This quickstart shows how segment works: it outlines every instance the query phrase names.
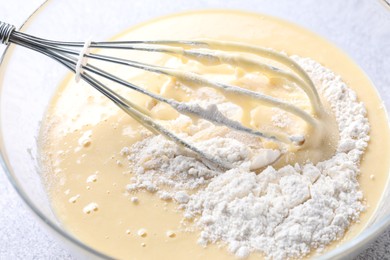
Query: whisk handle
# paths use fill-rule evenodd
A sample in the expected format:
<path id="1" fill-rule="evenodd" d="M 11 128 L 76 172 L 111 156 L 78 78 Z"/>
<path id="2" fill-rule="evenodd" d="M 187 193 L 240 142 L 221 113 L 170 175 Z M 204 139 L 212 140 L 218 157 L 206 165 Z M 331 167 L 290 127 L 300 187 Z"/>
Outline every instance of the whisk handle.
<path id="1" fill-rule="evenodd" d="M 8 45 L 11 34 L 15 31 L 16 27 L 10 24 L 6 23 L 0 21 L 0 42 L 3 44 Z"/>

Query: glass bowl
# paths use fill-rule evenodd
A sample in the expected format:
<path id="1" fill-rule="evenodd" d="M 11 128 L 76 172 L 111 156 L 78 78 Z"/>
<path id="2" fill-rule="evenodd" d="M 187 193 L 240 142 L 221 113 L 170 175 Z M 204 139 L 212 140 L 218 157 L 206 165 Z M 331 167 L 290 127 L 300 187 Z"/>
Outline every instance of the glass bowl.
<path id="1" fill-rule="evenodd" d="M 129 1 L 123 0 L 109 1 L 99 0 L 75 0 L 71 1 L 46 1 L 26 22 L 20 30 L 43 38 L 82 41 L 89 38 L 96 40 L 104 40 L 138 23 L 160 16 L 181 11 L 199 9 L 237 9 L 268 14 L 299 24 L 323 36 L 344 50 L 367 74 L 377 88 L 388 110 L 390 106 L 390 92 L 388 86 L 390 82 L 390 62 L 383 57 L 390 57 L 390 12 L 378 1 L 368 1 L 340 0 L 319 1 L 301 0 L 298 5 L 296 1 L 283 0 L 271 1 L 262 0 L 256 1 L 249 0 L 233 1 L 207 0 L 176 1 L 160 0 Z M 48 230 L 78 258 L 111 258 L 89 247 L 67 232 L 61 225 L 53 214 L 44 188 L 41 182 L 36 158 L 37 150 L 36 140 L 40 123 L 48 103 L 56 88 L 67 73 L 65 68 L 41 55 L 19 47 L 12 46 L 6 49 L 0 68 L 1 102 L 1 161 L 10 180 L 19 194 Z M 379 209 L 366 230 L 355 238 L 320 257 L 325 259 L 352 258 L 390 225 L 390 204 L 384 202 L 390 198 L 388 187 Z"/>

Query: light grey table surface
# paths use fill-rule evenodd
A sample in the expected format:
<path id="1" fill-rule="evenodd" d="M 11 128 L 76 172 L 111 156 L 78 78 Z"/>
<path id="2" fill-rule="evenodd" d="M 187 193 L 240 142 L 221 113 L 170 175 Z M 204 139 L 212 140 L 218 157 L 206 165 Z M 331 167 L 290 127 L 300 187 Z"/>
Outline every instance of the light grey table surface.
<path id="1" fill-rule="evenodd" d="M 0 169 L 0 260 L 17 259 L 74 259 L 66 249 L 62 247 L 59 243 L 47 234 L 33 214 L 27 207 L 14 190 L 2 169 Z M 0 20 L 12 23 L 18 26 L 26 19 L 31 12 L 43 2 L 43 0 L 0 0 Z M 370 259 L 390 259 L 390 229 L 384 233 L 368 248 L 359 255 L 355 260 Z M 0 47 L 0 54 L 4 48 Z"/>

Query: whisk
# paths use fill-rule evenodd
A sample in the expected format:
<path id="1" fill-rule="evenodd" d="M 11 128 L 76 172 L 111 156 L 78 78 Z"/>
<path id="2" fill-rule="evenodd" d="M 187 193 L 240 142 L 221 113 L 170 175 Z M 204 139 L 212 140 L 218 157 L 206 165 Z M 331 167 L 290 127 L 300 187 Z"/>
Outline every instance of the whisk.
<path id="1" fill-rule="evenodd" d="M 97 79 L 96 76 L 104 78 L 128 88 L 135 90 L 156 100 L 168 104 L 180 113 L 205 119 L 217 125 L 224 125 L 234 130 L 283 143 L 292 143 L 296 145 L 302 145 L 306 138 L 302 135 L 288 135 L 283 133 L 262 131 L 248 127 L 223 115 L 215 105 L 204 108 L 197 105 L 190 105 L 160 95 L 140 87 L 88 63 L 89 58 L 118 64 L 173 77 L 180 82 L 189 82 L 193 85 L 210 87 L 257 101 L 259 104 L 272 107 L 277 107 L 300 118 L 310 125 L 316 127 L 323 112 L 322 103 L 314 85 L 307 73 L 294 61 L 285 55 L 269 49 L 241 43 L 211 40 L 166 40 L 144 41 L 82 42 L 64 42 L 47 40 L 19 32 L 10 24 L 0 22 L 0 42 L 6 45 L 13 43 L 41 53 L 59 62 L 76 74 L 76 80 L 80 78 L 88 83 L 112 101 L 128 114 L 152 132 L 161 134 L 176 143 L 191 150 L 204 159 L 222 168 L 228 169 L 233 166 L 204 152 L 194 145 L 181 138 L 148 115 L 147 111 L 117 93 Z M 236 86 L 215 81 L 193 72 L 153 65 L 131 60 L 91 53 L 90 49 L 121 49 L 135 51 L 156 52 L 185 57 L 185 58 L 195 60 L 208 66 L 226 64 L 251 71 L 257 71 L 269 78 L 281 78 L 293 85 L 302 89 L 309 99 L 312 109 L 312 115 L 292 104 L 273 97 Z M 266 64 L 262 60 L 247 56 L 240 55 L 240 53 L 249 53 L 282 64 L 286 69 L 282 69 Z"/>

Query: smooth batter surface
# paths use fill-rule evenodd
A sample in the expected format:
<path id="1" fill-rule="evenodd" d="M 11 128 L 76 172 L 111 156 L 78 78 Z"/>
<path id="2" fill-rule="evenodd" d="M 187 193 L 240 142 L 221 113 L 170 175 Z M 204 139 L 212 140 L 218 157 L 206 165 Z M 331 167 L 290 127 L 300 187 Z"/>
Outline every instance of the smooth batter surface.
<path id="1" fill-rule="evenodd" d="M 196 244 L 198 233 L 185 233 L 180 231 L 181 212 L 176 212 L 174 203 L 163 202 L 156 196 L 141 192 L 136 193 L 139 202 L 131 202 L 132 196 L 125 193 L 125 186 L 129 181 L 131 174 L 127 168 L 127 159 L 120 155 L 121 149 L 142 138 L 141 126 L 86 84 L 75 84 L 72 79 L 68 79 L 55 95 L 44 122 L 41 137 L 43 166 L 48 189 L 56 214 L 67 229 L 83 242 L 113 257 L 131 259 L 151 259 L 155 258 L 174 259 L 202 259 L 226 259 L 233 258 L 226 250 L 215 245 L 204 248 Z M 377 163 L 379 158 L 386 158 L 389 154 L 390 141 L 386 113 L 376 92 L 366 77 L 353 62 L 335 47 L 313 34 L 288 23 L 264 16 L 230 11 L 209 11 L 183 14 L 160 19 L 137 27 L 122 35 L 126 39 L 176 39 L 209 38 L 245 42 L 275 49 L 304 57 L 310 57 L 328 67 L 341 76 L 346 83 L 357 92 L 358 96 L 366 105 L 371 126 L 371 141 L 362 162 L 360 182 L 369 209 L 361 215 L 361 222 L 355 224 L 351 227 L 344 240 L 354 237 L 363 229 L 374 212 L 385 186 L 389 167 L 388 162 Z M 170 87 L 168 77 L 151 74 L 141 74 L 137 71 L 132 71 L 125 74 L 134 83 L 158 92 L 165 85 L 164 95 L 185 100 L 185 95 Z M 150 108 L 152 114 L 161 119 L 171 119 L 177 117 L 177 113 L 161 104 L 155 105 L 147 98 L 133 92 L 120 91 L 140 105 Z M 167 58 L 161 55 L 142 55 L 142 59 L 157 64 L 165 64 Z M 110 65 L 109 71 L 115 71 L 119 76 L 126 72 L 123 69 Z M 309 131 L 296 120 L 297 124 L 295 130 Z M 302 107 L 309 106 L 302 98 Z M 95 202 L 98 206 L 89 208 Z M 259 115 L 266 119 L 268 115 Z M 333 150 L 331 144 L 327 150 Z M 138 232 L 143 228 L 146 232 Z"/>

